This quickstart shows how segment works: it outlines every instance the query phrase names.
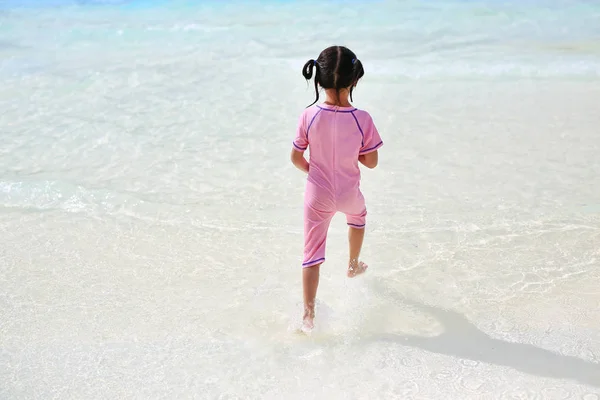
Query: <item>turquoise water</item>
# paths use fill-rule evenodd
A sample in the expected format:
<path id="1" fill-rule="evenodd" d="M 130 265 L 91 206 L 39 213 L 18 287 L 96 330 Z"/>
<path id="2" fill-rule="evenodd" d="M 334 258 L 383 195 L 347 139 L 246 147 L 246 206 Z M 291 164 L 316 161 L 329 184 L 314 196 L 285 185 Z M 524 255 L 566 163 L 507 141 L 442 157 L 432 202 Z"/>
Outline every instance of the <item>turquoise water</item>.
<path id="1" fill-rule="evenodd" d="M 600 211 L 600 2 L 586 1 L 386 1 L 366 2 L 32 1 L 0 1 L 0 399 L 96 398 L 451 399 L 598 399 L 600 391 L 600 309 L 599 275 Z M 342 216 L 333 220 L 328 241 L 328 263 L 322 267 L 316 330 L 310 338 L 294 334 L 301 311 L 302 197 L 304 178 L 288 161 L 298 115 L 315 95 L 299 73 L 303 64 L 331 44 L 345 44 L 355 51 L 367 70 L 355 93 L 356 106 L 370 110 L 384 140 L 378 169 L 363 171 L 363 187 L 369 212 L 363 256 L 371 268 L 363 280 L 345 280 L 346 234 Z"/>
<path id="2" fill-rule="evenodd" d="M 389 76 L 411 78 L 433 78 L 447 76 L 564 76 L 597 78 L 600 53 L 600 4 L 586 1 L 464 2 L 421 2 L 417 1 L 360 3 L 320 2 L 155 2 L 99 1 L 95 2 L 25 2 L 23 7 L 5 6 L 2 18 L 2 70 L 6 73 L 24 73 L 36 68 L 67 70 L 78 69 L 84 60 L 72 52 L 86 51 L 90 54 L 102 50 L 109 66 L 111 58 L 133 47 L 138 51 L 161 50 L 181 54 L 191 51 L 214 51 L 216 45 L 225 57 L 230 52 L 254 63 L 261 59 L 294 58 L 294 54 L 304 54 L 323 43 L 337 39 L 361 49 L 361 54 L 370 60 L 371 71 Z M 327 15 L 334 15 L 347 23 L 327 29 Z M 224 47 L 219 43 L 232 43 Z"/>

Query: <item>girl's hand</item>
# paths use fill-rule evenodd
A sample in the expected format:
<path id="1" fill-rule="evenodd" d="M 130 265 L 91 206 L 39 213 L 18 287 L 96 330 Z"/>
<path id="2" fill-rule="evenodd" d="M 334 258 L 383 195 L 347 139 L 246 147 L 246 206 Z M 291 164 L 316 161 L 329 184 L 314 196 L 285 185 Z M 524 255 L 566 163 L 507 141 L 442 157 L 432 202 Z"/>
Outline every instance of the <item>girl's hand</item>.
<path id="1" fill-rule="evenodd" d="M 359 155 L 359 156 L 358 160 L 364 165 L 369 168 L 372 169 L 376 167 L 378 163 L 378 151 L 376 150 L 369 153 L 363 155 Z"/>

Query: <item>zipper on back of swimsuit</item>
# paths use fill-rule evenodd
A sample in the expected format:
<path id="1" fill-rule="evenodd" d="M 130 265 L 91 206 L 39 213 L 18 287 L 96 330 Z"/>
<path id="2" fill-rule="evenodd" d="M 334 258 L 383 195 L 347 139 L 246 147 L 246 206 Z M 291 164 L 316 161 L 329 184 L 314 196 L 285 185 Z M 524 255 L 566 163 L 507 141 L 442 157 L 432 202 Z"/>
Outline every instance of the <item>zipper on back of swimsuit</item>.
<path id="1" fill-rule="evenodd" d="M 337 203 L 337 197 L 338 193 L 337 189 L 336 176 L 337 171 L 336 164 L 336 156 L 338 136 L 337 120 L 338 116 L 338 110 L 339 108 L 336 104 L 334 107 L 334 117 L 333 148 L 333 152 L 332 150 L 333 158 L 333 169 L 332 167 L 333 172 L 332 176 L 334 195 Z"/>

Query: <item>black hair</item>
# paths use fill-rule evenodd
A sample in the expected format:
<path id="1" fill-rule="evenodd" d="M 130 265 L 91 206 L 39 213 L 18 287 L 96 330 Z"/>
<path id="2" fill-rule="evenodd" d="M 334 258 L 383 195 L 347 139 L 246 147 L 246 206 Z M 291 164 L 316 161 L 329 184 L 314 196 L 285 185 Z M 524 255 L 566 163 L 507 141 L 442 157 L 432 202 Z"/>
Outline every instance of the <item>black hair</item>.
<path id="1" fill-rule="evenodd" d="M 336 95 L 339 96 L 339 91 L 350 86 L 350 99 L 352 102 L 352 93 L 354 86 L 364 74 L 364 70 L 361 62 L 351 50 L 343 46 L 331 46 L 322 51 L 316 60 L 312 59 L 306 62 L 301 73 L 307 81 L 311 79 L 313 75 L 313 67 L 315 70 L 314 83 L 316 96 L 315 100 L 309 107 L 316 103 L 319 99 L 319 86 L 325 89 L 336 89 Z"/>

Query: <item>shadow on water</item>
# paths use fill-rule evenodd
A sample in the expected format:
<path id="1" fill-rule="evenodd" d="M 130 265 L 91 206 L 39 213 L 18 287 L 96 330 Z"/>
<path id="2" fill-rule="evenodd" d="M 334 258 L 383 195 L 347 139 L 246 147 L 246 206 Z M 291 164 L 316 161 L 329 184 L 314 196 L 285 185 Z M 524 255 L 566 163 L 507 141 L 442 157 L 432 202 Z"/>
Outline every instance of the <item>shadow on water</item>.
<path id="1" fill-rule="evenodd" d="M 586 385 L 600 387 L 600 364 L 584 360 L 576 357 L 558 354 L 532 345 L 505 341 L 493 338 L 480 330 L 464 316 L 457 312 L 428 305 L 406 298 L 380 285 L 376 285 L 385 293 L 399 302 L 415 308 L 417 310 L 435 317 L 444 328 L 444 332 L 438 336 L 432 337 L 402 334 L 379 334 L 369 339 L 377 341 L 390 341 L 406 346 L 416 347 L 431 352 L 481 362 L 509 367 L 525 373 L 542 377 L 573 380 Z"/>

